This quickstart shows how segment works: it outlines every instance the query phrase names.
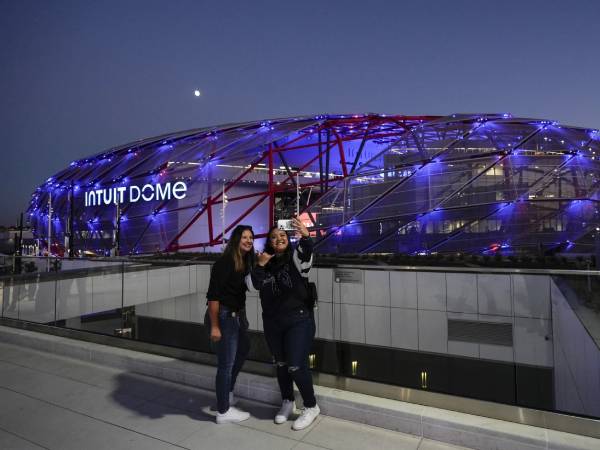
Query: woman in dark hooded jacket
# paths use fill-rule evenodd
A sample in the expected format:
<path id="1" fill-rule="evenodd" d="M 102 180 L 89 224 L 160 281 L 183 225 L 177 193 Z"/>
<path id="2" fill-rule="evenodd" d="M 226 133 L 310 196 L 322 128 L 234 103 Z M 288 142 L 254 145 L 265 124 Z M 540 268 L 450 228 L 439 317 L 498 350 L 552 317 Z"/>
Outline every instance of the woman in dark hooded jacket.
<path id="1" fill-rule="evenodd" d="M 264 252 L 258 256 L 258 262 L 251 273 L 253 287 L 259 292 L 263 314 L 263 324 L 265 337 L 277 367 L 277 377 L 282 397 L 282 405 L 275 418 L 275 423 L 281 424 L 286 422 L 294 409 L 293 383 L 295 383 L 303 399 L 304 407 L 300 415 L 294 422 L 292 428 L 296 430 L 301 430 L 309 426 L 321 412 L 315 400 L 312 378 L 308 364 L 308 356 L 314 337 L 316 328 L 312 307 L 309 303 L 308 276 L 312 264 L 313 244 L 306 226 L 295 217 L 292 222 L 300 238 L 295 248 L 291 245 L 286 231 L 273 227 L 269 231 Z"/>

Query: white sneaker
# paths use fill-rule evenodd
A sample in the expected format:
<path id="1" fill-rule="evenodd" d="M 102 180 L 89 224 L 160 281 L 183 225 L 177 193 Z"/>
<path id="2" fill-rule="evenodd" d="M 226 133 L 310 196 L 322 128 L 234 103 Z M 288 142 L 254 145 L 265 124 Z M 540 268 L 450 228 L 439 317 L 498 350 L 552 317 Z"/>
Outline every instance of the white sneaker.
<path id="1" fill-rule="evenodd" d="M 317 404 L 313 407 L 309 408 L 304 408 L 301 414 L 294 422 L 291 429 L 298 430 L 302 430 L 310 426 L 320 413 L 320 409 Z"/>
<path id="2" fill-rule="evenodd" d="M 294 410 L 294 401 L 288 400 L 283 400 L 282 405 L 280 409 L 274 419 L 275 424 L 282 424 L 287 421 Z"/>
<path id="3" fill-rule="evenodd" d="M 230 407 L 225 413 L 221 414 L 222 413 L 217 413 L 216 419 L 216 423 L 219 424 L 232 423 L 245 421 L 245 420 L 249 419 L 250 415 L 248 412 L 245 412 L 238 409 L 230 406 Z"/>
<path id="4" fill-rule="evenodd" d="M 234 406 L 238 403 L 238 399 L 234 397 L 234 393 L 232 392 L 230 392 L 229 395 L 229 404 L 230 406 Z"/>

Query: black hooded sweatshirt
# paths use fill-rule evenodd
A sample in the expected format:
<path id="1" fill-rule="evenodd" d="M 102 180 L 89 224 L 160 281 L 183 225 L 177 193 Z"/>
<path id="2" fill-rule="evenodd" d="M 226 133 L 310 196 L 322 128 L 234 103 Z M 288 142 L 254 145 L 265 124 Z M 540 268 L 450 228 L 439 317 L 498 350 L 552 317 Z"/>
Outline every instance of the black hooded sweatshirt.
<path id="1" fill-rule="evenodd" d="M 293 252 L 279 256 L 274 256 L 264 267 L 256 266 L 251 273 L 252 286 L 259 292 L 263 314 L 267 316 L 273 316 L 278 314 L 305 307 L 308 294 L 306 285 L 309 271 L 312 265 L 313 245 L 311 237 L 301 238 Z"/>

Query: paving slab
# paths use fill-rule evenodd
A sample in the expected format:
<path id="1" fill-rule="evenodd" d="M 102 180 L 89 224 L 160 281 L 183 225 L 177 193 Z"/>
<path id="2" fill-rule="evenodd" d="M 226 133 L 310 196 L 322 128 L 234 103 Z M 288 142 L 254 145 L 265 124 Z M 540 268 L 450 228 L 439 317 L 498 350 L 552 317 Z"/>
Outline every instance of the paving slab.
<path id="1" fill-rule="evenodd" d="M 303 442 L 320 446 L 335 450 L 361 450 L 367 448 L 376 448 L 380 450 L 417 450 L 421 440 L 421 438 L 365 425 L 347 421 L 325 417 L 322 421 L 315 426 L 306 436 L 303 440 Z"/>
<path id="2" fill-rule="evenodd" d="M 0 387 L 0 391 L 5 391 L 2 400 L 18 406 L 7 411 L 2 404 L 0 408 L 0 428 L 42 447 L 50 449 L 73 450 L 92 449 L 96 450 L 131 449 L 135 450 L 152 449 L 160 450 L 177 448 L 169 443 L 114 425 L 46 403 L 19 393 L 8 392 Z"/>
<path id="3" fill-rule="evenodd" d="M 298 442 L 294 440 L 285 438 L 268 433 L 248 428 L 242 427 L 236 424 L 229 424 L 220 426 L 212 426 L 198 432 L 182 441 L 178 442 L 179 445 L 194 450 L 206 449 L 231 450 L 286 450 L 294 448 Z"/>
<path id="4" fill-rule="evenodd" d="M 43 450 L 44 448 L 18 436 L 12 434 L 0 429 L 0 449 L 5 450 Z"/>

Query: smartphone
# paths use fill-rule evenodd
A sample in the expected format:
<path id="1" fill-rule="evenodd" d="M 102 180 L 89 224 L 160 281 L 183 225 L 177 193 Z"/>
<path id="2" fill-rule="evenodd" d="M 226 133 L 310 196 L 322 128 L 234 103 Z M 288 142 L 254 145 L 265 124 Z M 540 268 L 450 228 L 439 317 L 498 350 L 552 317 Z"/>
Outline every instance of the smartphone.
<path id="1" fill-rule="evenodd" d="M 293 223 L 291 219 L 281 219 L 277 221 L 277 225 L 278 229 L 286 231 L 291 231 L 295 230 Z"/>

